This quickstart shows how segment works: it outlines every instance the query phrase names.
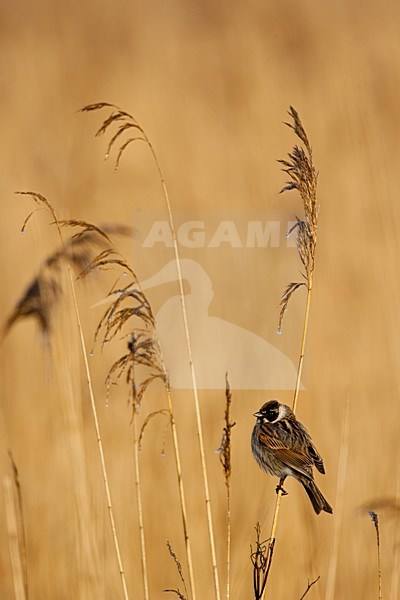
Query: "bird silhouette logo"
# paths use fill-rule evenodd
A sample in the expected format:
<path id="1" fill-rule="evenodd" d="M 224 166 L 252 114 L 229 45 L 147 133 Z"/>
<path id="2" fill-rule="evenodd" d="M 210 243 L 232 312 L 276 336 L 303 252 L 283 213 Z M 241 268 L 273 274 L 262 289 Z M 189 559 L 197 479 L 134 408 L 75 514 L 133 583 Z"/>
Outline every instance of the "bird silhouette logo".
<path id="1" fill-rule="evenodd" d="M 225 387 L 225 372 L 229 373 L 231 387 L 235 389 L 259 390 L 270 389 L 278 390 L 291 389 L 296 378 L 296 370 L 290 359 L 280 350 L 263 338 L 253 332 L 222 318 L 209 315 L 209 307 L 214 295 L 212 281 L 202 265 L 191 259 L 180 259 L 182 279 L 189 284 L 190 290 L 185 299 L 192 351 L 193 361 L 195 365 L 197 385 L 199 389 L 220 389 Z M 167 299 L 159 309 L 155 316 L 166 367 L 169 373 L 171 386 L 176 389 L 190 389 L 192 385 L 184 326 L 182 316 L 181 299 L 177 288 L 177 294 Z M 144 291 L 154 287 L 178 280 L 177 270 L 175 261 L 171 261 L 151 277 L 139 283 Z"/>

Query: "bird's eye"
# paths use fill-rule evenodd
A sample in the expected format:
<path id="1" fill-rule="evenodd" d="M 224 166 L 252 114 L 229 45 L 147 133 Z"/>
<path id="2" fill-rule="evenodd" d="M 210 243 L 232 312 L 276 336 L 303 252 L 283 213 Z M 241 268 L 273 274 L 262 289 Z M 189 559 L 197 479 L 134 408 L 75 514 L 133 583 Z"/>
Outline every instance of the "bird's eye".
<path id="1" fill-rule="evenodd" d="M 279 414 L 279 404 L 276 402 L 270 404 L 266 407 L 265 414 L 268 421 L 271 422 L 275 421 L 278 418 Z"/>

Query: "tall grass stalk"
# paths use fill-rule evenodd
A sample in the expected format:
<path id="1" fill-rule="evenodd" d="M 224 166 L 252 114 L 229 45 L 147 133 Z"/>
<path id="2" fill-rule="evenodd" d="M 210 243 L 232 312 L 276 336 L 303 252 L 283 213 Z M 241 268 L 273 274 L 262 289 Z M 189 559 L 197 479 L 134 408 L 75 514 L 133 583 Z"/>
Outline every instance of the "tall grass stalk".
<path id="1" fill-rule="evenodd" d="M 174 451 L 174 457 L 177 476 L 182 523 L 184 538 L 186 555 L 188 567 L 189 583 L 192 599 L 196 600 L 196 592 L 194 575 L 191 548 L 191 544 L 188 527 L 188 523 L 186 502 L 182 469 L 179 444 L 176 424 L 174 415 L 174 411 L 172 397 L 169 385 L 167 385 L 166 390 L 169 419 L 171 428 L 172 440 Z M 154 331 L 155 338 L 158 345 L 161 370 L 166 381 L 168 380 L 168 376 L 164 360 L 162 349 L 158 336 L 156 323 L 155 322 Z M 140 286 L 140 281 L 138 285 Z"/>
<path id="2" fill-rule="evenodd" d="M 168 389 L 167 393 L 168 405 L 170 415 L 170 419 L 173 442 L 175 461 L 179 489 L 181 513 L 183 528 L 186 554 L 188 564 L 189 584 L 193 600 L 196 600 L 196 592 L 192 558 L 190 539 L 188 529 L 188 524 L 186 502 L 185 497 L 181 463 L 177 432 L 173 409 L 171 393 Z M 163 368 L 165 372 L 165 366 L 162 359 Z"/>
<path id="3" fill-rule="evenodd" d="M 24 578 L 19 544 L 18 523 L 14 499 L 12 478 L 8 475 L 3 476 L 3 491 L 6 519 L 6 524 L 8 537 L 10 558 L 12 570 L 12 576 L 15 596 L 15 600 L 26 600 L 27 598 L 25 591 Z"/>
<path id="4" fill-rule="evenodd" d="M 350 426 L 349 409 L 349 398 L 347 398 L 345 410 L 342 425 L 340 451 L 338 473 L 335 508 L 336 516 L 334 523 L 334 531 L 332 552 L 330 558 L 328 570 L 327 583 L 325 597 L 326 600 L 334 600 L 335 596 L 336 577 L 339 554 L 340 539 L 343 519 L 344 499 L 348 459 L 349 439 Z"/>
<path id="5" fill-rule="evenodd" d="M 394 535 L 394 555 L 393 568 L 391 578 L 391 598 L 397 598 L 399 591 L 399 583 L 400 555 L 400 488 L 400 472 L 398 472 L 396 488 L 396 505 L 395 512 Z"/>
<path id="6" fill-rule="evenodd" d="M 16 506 L 17 508 L 17 522 L 18 534 L 19 554 L 20 552 L 22 570 L 23 574 L 24 588 L 26 599 L 29 595 L 28 588 L 27 551 L 25 528 L 25 522 L 23 502 L 22 489 L 20 481 L 19 474 L 12 452 L 8 450 L 9 457 L 11 465 L 13 477 L 12 477 L 17 498 Z"/>
<path id="7" fill-rule="evenodd" d="M 68 470 L 68 476 L 72 481 L 74 516 L 76 520 L 75 534 L 77 541 L 76 549 L 78 564 L 75 580 L 76 594 L 82 597 L 95 597 L 100 594 L 101 572 L 98 542 L 96 534 L 97 528 L 90 499 L 90 490 L 87 466 L 87 456 L 85 448 L 85 439 L 82 394 L 82 372 L 79 340 L 74 315 L 71 295 L 68 290 L 69 282 L 65 269 L 60 275 L 61 288 L 68 291 L 64 294 L 62 309 L 52 329 L 51 350 L 51 359 L 53 364 L 52 375 L 57 391 L 56 396 L 60 405 L 65 441 Z"/>
<path id="8" fill-rule="evenodd" d="M 208 529 L 210 547 L 213 573 L 214 589 L 216 600 L 220 600 L 220 593 L 213 524 L 206 460 L 205 457 L 204 440 L 202 427 L 202 423 L 195 368 L 192 353 L 187 314 L 180 259 L 175 226 L 168 191 L 163 173 L 154 148 L 146 134 L 143 132 L 147 143 L 154 159 L 159 174 L 168 215 L 169 223 L 172 235 L 174 252 L 178 279 L 184 330 L 187 347 L 190 371 L 192 384 L 199 448 L 201 462 Z"/>
<path id="9" fill-rule="evenodd" d="M 282 332 L 282 322 L 289 303 L 294 293 L 303 286 L 307 288 L 307 293 L 299 359 L 292 406 L 292 411 L 296 412 L 301 381 L 309 323 L 309 319 L 315 262 L 319 206 L 316 193 L 318 175 L 313 162 L 312 150 L 308 137 L 297 112 L 294 108 L 290 107 L 288 114 L 292 120 L 285 124 L 292 129 L 301 142 L 301 146 L 295 145 L 287 159 L 277 161 L 283 166 L 282 170 L 288 175 L 289 180 L 280 193 L 297 189 L 303 202 L 304 218 L 300 219 L 296 216 L 296 222 L 288 234 L 296 232 L 296 246 L 303 269 L 301 281 L 289 283 L 282 297 L 278 333 Z M 267 554 L 269 562 L 272 562 L 282 495 L 283 490 L 279 489 L 276 496 L 275 507 L 272 522 Z M 262 598 L 265 598 L 265 588 Z"/>
<path id="10" fill-rule="evenodd" d="M 95 428 L 97 444 L 106 499 L 112 535 L 113 543 L 119 570 L 122 588 L 123 596 L 125 600 L 129 600 L 129 598 L 126 581 L 115 523 L 108 477 L 102 440 L 91 376 L 80 315 L 71 265 L 67 259 L 67 274 L 72 297 L 73 308 L 76 320 L 84 367 L 86 381 L 89 394 L 92 416 Z M 61 224 L 51 203 L 43 196 L 35 192 L 18 192 L 20 193 L 31 196 L 35 203 L 42 207 L 46 208 L 54 220 L 63 249 L 65 250 L 65 244 L 61 229 Z M 64 253 L 68 258 L 68 253 Z M 24 226 L 25 227 L 27 221 L 25 221 Z"/>
<path id="11" fill-rule="evenodd" d="M 182 523 L 189 579 L 189 584 L 192 600 L 196 600 L 196 591 L 192 557 L 190 535 L 189 537 L 187 510 L 181 459 L 177 430 L 174 413 L 173 403 L 170 386 L 166 385 L 166 391 L 170 423 L 171 428 L 175 465 L 177 477 L 180 502 L 180 506 Z M 160 366 L 166 382 L 168 379 L 168 375 L 164 359 L 163 351 L 158 334 L 157 325 L 155 321 L 154 332 L 159 349 Z"/>
<path id="12" fill-rule="evenodd" d="M 137 504 L 139 529 L 141 553 L 142 579 L 143 579 L 144 596 L 145 600 L 149 600 L 149 592 L 148 579 L 147 564 L 145 540 L 143 516 L 140 471 L 139 458 L 139 448 L 137 428 L 137 412 L 134 408 L 133 417 L 134 453 L 135 481 Z"/>
<path id="13" fill-rule="evenodd" d="M 295 386 L 293 401 L 292 405 L 292 409 L 294 413 L 296 412 L 303 368 L 304 359 L 308 328 L 311 299 L 313 280 L 313 270 L 310 274 L 310 276 L 307 288 L 307 295 L 304 319 L 302 337 L 300 353 Z"/>

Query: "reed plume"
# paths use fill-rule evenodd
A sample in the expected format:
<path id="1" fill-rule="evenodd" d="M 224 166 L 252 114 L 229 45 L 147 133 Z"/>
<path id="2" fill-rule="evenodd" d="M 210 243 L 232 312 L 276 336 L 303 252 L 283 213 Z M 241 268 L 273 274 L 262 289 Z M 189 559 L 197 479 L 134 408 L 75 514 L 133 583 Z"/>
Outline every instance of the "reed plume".
<path id="1" fill-rule="evenodd" d="M 306 286 L 307 294 L 300 353 L 292 409 L 296 411 L 304 358 L 309 316 L 315 261 L 319 207 L 317 196 L 317 184 L 318 174 L 314 165 L 312 150 L 308 137 L 302 124 L 298 112 L 291 106 L 288 113 L 293 122 L 285 123 L 302 142 L 303 146 L 295 145 L 288 155 L 288 159 L 283 159 L 278 161 L 283 167 L 283 171 L 289 176 L 289 180 L 281 190 L 281 193 L 295 189 L 299 192 L 303 205 L 303 218 L 296 217 L 296 223 L 288 233 L 296 232 L 296 245 L 299 257 L 303 267 L 302 277 L 303 281 L 289 283 L 282 297 L 278 332 L 281 331 L 283 318 L 293 294 L 301 287 Z"/>
<path id="2" fill-rule="evenodd" d="M 227 532 L 226 575 L 227 579 L 226 586 L 226 598 L 229 600 L 230 596 L 230 577 L 231 555 L 231 477 L 232 473 L 231 456 L 232 445 L 231 444 L 231 431 L 236 423 L 230 421 L 230 412 L 232 400 L 232 396 L 228 378 L 228 373 L 226 373 L 226 383 L 225 394 L 226 402 L 224 418 L 225 424 L 223 430 L 222 440 L 220 446 L 215 452 L 219 455 L 224 474 L 227 497 Z"/>

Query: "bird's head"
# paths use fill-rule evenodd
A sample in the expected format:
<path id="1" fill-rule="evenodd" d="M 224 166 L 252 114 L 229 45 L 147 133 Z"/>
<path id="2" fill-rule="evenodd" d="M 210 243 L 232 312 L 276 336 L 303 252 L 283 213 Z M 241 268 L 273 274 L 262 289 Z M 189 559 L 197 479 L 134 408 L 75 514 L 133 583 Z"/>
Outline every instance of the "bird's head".
<path id="1" fill-rule="evenodd" d="M 287 405 L 281 404 L 276 400 L 270 400 L 263 405 L 258 412 L 253 415 L 261 422 L 275 423 L 292 414 L 291 410 Z"/>

